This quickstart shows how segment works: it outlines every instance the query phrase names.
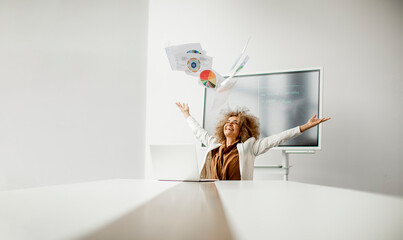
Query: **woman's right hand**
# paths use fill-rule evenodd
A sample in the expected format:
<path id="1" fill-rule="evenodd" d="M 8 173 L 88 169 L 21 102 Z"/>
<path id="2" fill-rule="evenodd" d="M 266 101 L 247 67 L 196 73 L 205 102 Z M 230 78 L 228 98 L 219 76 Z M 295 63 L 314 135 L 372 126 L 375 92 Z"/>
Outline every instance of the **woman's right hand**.
<path id="1" fill-rule="evenodd" d="M 178 103 L 180 102 L 176 102 L 176 104 L 181 111 L 185 118 L 188 118 L 190 115 L 189 110 L 189 108 L 188 104 L 182 103 L 184 104 Z"/>

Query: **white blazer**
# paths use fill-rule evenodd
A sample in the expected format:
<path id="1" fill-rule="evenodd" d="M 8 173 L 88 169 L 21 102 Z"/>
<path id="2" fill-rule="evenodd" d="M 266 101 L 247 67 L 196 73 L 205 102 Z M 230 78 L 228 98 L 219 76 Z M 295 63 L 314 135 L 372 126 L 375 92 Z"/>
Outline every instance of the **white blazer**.
<path id="1" fill-rule="evenodd" d="M 291 139 L 301 135 L 300 129 L 298 126 L 275 135 L 260 139 L 256 139 L 252 137 L 242 143 L 238 143 L 237 147 L 239 155 L 239 162 L 241 177 L 242 180 L 253 180 L 255 157 L 266 152 L 271 148 L 279 145 Z M 206 130 L 202 128 L 196 120 L 190 115 L 186 120 L 191 128 L 196 139 L 203 143 L 207 148 L 207 150 L 203 160 L 202 167 L 199 172 L 201 179 L 211 178 L 210 171 L 210 166 L 212 158 L 211 150 L 218 148 L 221 144 L 214 137 L 209 135 Z"/>

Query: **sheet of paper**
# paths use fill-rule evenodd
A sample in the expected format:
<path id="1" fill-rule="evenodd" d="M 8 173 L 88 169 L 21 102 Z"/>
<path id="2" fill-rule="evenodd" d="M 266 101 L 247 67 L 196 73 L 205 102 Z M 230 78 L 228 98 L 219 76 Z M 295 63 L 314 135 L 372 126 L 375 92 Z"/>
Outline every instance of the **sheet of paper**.
<path id="1" fill-rule="evenodd" d="M 233 79 L 236 74 L 246 65 L 249 60 L 249 56 L 245 54 L 246 49 L 249 43 L 250 38 L 249 38 L 241 53 L 231 68 L 229 77 L 225 78 L 212 69 L 213 62 L 213 58 L 206 55 L 206 51 L 203 51 L 200 43 L 191 43 L 172 46 L 169 46 L 165 48 L 172 70 L 179 71 L 183 71 L 187 74 L 198 78 L 198 83 L 209 90 L 216 90 L 219 94 L 215 96 L 213 107 L 218 107 L 226 102 L 231 91 L 237 82 L 237 79 Z"/>
<path id="2" fill-rule="evenodd" d="M 243 61 L 238 67 L 235 72 L 235 74 L 241 70 L 247 63 L 249 60 L 250 59 L 248 55 L 247 55 Z"/>
<path id="3" fill-rule="evenodd" d="M 233 78 L 236 74 L 237 73 L 246 65 L 250 58 L 247 54 L 246 56 L 241 63 L 236 66 L 236 70 L 227 78 L 223 81 L 221 85 L 218 89 L 219 92 L 223 92 L 232 89 L 235 84 L 236 84 L 237 80 L 234 80 Z"/>
<path id="4" fill-rule="evenodd" d="M 219 74 L 215 71 L 210 69 L 207 69 L 202 71 L 199 77 L 199 84 L 206 88 L 210 88 L 215 89 L 219 87 L 224 78 Z"/>
<path id="5" fill-rule="evenodd" d="M 235 65 L 236 67 L 243 56 L 249 43 L 250 39 L 250 37 L 249 37 L 247 42 L 244 47 L 241 53 L 238 57 L 233 65 L 230 70 L 230 72 L 234 70 L 233 69 L 235 68 Z"/>
<path id="6" fill-rule="evenodd" d="M 176 68 L 180 71 L 184 71 L 188 74 L 194 76 L 199 76 L 200 72 L 207 69 L 212 69 L 213 59 L 212 57 L 200 54 L 188 53 L 180 53 L 175 56 L 175 60 Z"/>
<path id="7" fill-rule="evenodd" d="M 188 52 L 194 54 L 205 55 L 206 53 L 202 48 L 200 43 L 187 43 L 189 44 L 184 44 L 166 47 L 165 49 L 167 54 L 170 65 L 172 70 L 183 71 L 182 69 L 178 69 L 176 58 L 178 54 L 186 53 Z"/>

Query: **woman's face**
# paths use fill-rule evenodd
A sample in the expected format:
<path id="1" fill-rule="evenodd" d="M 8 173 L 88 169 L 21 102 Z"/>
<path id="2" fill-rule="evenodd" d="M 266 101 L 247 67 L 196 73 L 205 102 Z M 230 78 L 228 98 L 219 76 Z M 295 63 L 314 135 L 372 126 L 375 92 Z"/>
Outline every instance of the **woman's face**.
<path id="1" fill-rule="evenodd" d="M 239 122 L 239 118 L 237 116 L 233 116 L 229 118 L 224 126 L 224 135 L 228 138 L 236 138 L 239 136 L 241 127 Z"/>

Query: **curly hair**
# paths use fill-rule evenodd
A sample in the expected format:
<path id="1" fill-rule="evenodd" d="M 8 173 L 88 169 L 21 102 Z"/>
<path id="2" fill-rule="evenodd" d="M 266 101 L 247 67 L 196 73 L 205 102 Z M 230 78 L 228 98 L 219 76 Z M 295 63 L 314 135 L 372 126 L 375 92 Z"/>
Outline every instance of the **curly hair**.
<path id="1" fill-rule="evenodd" d="M 225 142 L 226 138 L 224 134 L 224 126 L 229 118 L 234 116 L 238 117 L 241 126 L 240 130 L 240 134 L 238 138 L 243 142 L 252 137 L 258 139 L 260 132 L 260 123 L 258 118 L 253 115 L 249 114 L 249 109 L 245 108 L 238 108 L 234 110 L 229 109 L 221 111 L 221 117 L 216 127 L 215 136 L 219 142 Z"/>

